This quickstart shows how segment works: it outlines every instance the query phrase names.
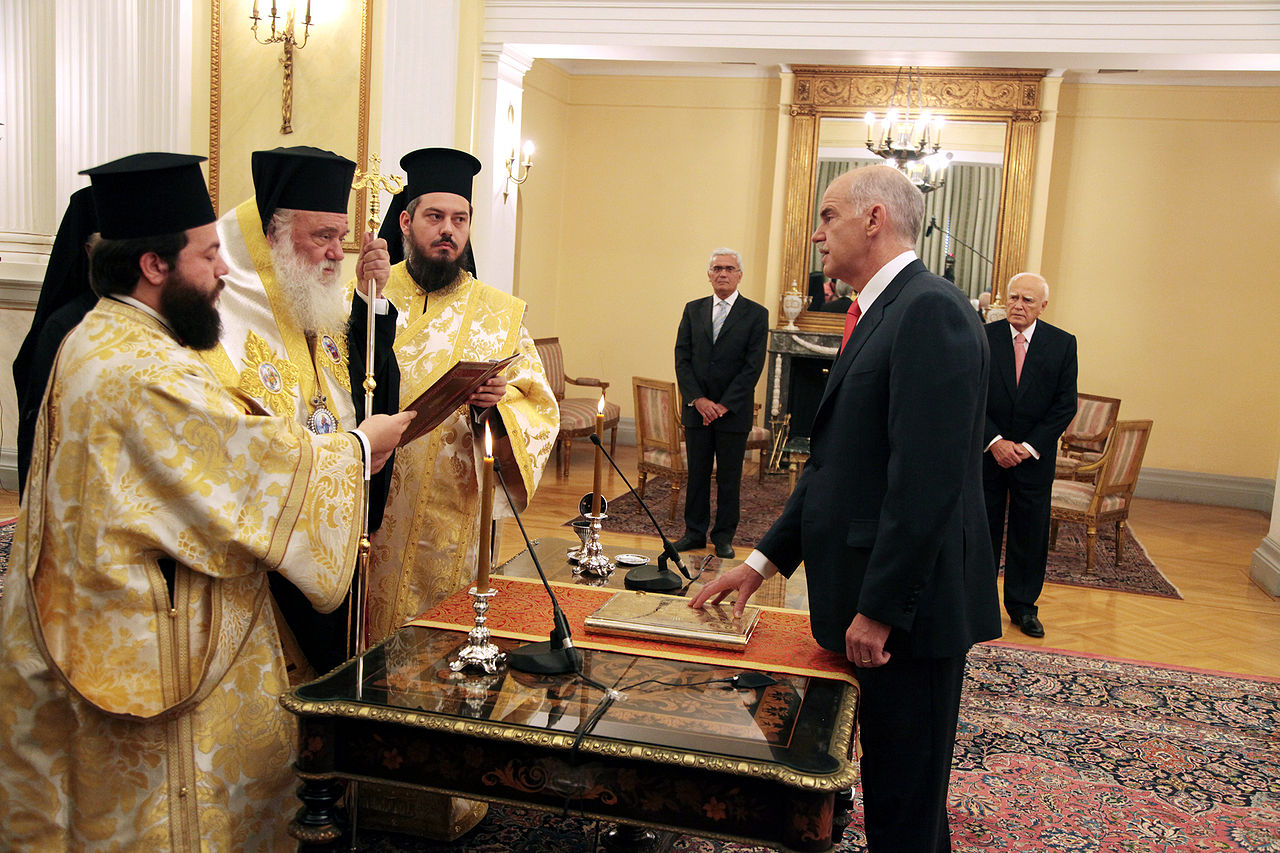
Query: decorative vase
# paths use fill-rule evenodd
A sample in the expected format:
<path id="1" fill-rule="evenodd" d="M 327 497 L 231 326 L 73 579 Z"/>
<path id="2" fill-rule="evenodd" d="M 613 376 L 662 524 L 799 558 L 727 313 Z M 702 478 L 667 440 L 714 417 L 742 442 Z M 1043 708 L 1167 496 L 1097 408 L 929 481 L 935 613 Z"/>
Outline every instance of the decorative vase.
<path id="1" fill-rule="evenodd" d="M 784 328 L 789 331 L 796 331 L 795 319 L 803 312 L 804 300 L 797 287 L 797 282 L 793 280 L 790 287 L 783 295 L 781 301 L 782 314 L 787 319 L 787 324 Z"/>

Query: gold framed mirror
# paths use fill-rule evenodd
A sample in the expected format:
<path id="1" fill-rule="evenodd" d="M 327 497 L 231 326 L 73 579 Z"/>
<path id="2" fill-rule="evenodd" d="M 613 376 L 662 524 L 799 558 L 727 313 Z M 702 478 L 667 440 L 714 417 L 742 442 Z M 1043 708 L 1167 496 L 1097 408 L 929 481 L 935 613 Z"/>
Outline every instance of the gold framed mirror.
<path id="1" fill-rule="evenodd" d="M 1006 281 L 1023 268 L 1027 255 L 1035 135 L 1040 116 L 1040 83 L 1046 72 L 1041 69 L 1008 69 L 925 68 L 914 70 L 920 88 L 914 105 L 946 118 L 948 138 L 942 150 L 960 147 L 964 161 L 996 163 L 999 174 L 982 180 L 999 182 L 998 205 L 982 214 L 982 222 L 972 227 L 983 239 L 971 241 L 950 233 L 951 216 L 941 208 L 944 198 L 926 199 L 926 224 L 940 217 L 934 228 L 971 245 L 955 249 L 956 270 L 963 269 L 968 282 L 989 282 L 993 304 L 1003 305 Z M 856 140 L 866 127 L 862 117 L 869 111 L 881 114 L 890 105 L 903 70 L 896 67 L 858 67 L 793 65 L 794 90 L 791 108 L 791 137 L 783 237 L 783 295 L 795 284 L 806 297 L 806 308 L 794 322 L 804 330 L 841 332 L 843 316 L 808 310 L 808 284 L 813 257 L 809 237 L 813 233 L 816 202 L 834 174 L 819 163 L 840 164 L 846 154 L 850 161 L 877 159 Z M 936 265 L 942 253 L 935 246 L 932 257 Z M 928 264 L 930 252 L 921 253 Z"/>
<path id="2" fill-rule="evenodd" d="M 333 151 L 353 159 L 361 170 L 368 167 L 372 33 L 372 0 L 361 0 L 357 3 L 306 3 L 301 0 L 278 0 L 280 23 L 291 15 L 300 33 L 304 14 L 314 20 L 304 46 L 294 49 L 292 79 L 283 89 L 289 90 L 291 133 L 282 132 L 282 44 L 261 45 L 251 30 L 251 15 L 257 12 L 262 16 L 260 36 L 265 37 L 269 24 L 267 8 L 276 9 L 278 4 L 251 0 L 210 0 L 210 94 L 208 184 L 215 210 L 220 214 L 254 194 L 249 160 L 252 151 L 280 146 L 307 145 Z M 366 190 L 352 192 L 348 210 L 350 234 L 343 244 L 344 251 L 359 251 L 364 217 Z"/>

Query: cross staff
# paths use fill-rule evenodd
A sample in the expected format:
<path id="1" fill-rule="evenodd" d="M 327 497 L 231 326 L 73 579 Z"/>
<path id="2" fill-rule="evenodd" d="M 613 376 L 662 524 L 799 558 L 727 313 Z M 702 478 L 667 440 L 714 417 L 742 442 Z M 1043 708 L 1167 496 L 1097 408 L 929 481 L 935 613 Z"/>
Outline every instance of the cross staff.
<path id="1" fill-rule="evenodd" d="M 352 608 L 349 612 L 348 649 L 350 654 L 359 655 L 367 649 L 367 570 L 371 546 L 369 527 L 370 503 L 370 488 L 367 480 L 363 498 L 362 530 L 360 539 L 356 582 L 358 589 L 352 597 Z M 380 208 L 380 192 L 385 190 L 395 195 L 404 188 L 404 180 L 398 176 L 380 174 L 380 155 L 371 153 L 369 169 L 356 171 L 352 185 L 355 190 L 371 190 L 368 199 L 369 214 L 366 223 L 368 233 L 376 235 L 381 225 Z M 373 306 L 376 295 L 374 279 L 370 278 L 365 284 L 368 304 L 365 347 L 365 377 L 363 383 L 365 395 L 365 417 L 373 415 L 373 394 L 376 387 L 374 372 L 374 334 L 375 326 Z M 350 624 L 353 609 L 354 625 Z"/>

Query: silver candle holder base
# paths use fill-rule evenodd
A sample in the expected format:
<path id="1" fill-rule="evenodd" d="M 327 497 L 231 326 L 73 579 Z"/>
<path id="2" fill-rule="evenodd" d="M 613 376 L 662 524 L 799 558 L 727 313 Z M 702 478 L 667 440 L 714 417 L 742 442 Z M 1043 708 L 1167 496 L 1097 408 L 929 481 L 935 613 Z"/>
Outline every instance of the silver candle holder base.
<path id="1" fill-rule="evenodd" d="M 604 553 L 600 541 L 601 521 L 608 517 L 602 512 L 598 514 L 584 513 L 584 517 L 591 522 L 590 536 L 586 541 L 574 570 L 574 574 L 582 574 L 590 576 L 606 578 L 612 575 L 616 567 L 613 561 Z"/>
<path id="2" fill-rule="evenodd" d="M 468 592 L 472 596 L 475 615 L 475 622 L 468 634 L 468 644 L 460 649 L 457 656 L 449 665 L 450 669 L 455 672 L 460 672 L 468 667 L 476 667 L 489 674 L 495 674 L 506 667 L 507 655 L 490 641 L 490 632 L 486 624 L 489 601 L 498 593 L 492 587 L 482 592 L 473 587 Z"/>

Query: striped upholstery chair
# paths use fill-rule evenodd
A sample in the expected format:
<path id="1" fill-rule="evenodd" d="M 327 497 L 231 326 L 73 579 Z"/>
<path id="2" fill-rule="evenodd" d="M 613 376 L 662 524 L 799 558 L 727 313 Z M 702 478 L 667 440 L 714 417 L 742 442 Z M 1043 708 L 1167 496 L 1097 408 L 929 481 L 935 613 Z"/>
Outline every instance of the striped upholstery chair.
<path id="1" fill-rule="evenodd" d="M 1093 482 L 1093 474 L 1079 470 L 1084 467 L 1097 471 L 1093 464 L 1100 459 L 1108 437 L 1117 419 L 1121 400 L 1116 398 L 1077 393 L 1077 413 L 1062 436 L 1056 460 L 1055 477 L 1059 479 L 1078 479 L 1088 482 Z"/>
<path id="2" fill-rule="evenodd" d="M 632 381 L 635 407 L 637 462 L 639 481 L 637 492 L 643 498 L 648 474 L 662 475 L 672 482 L 673 491 L 669 521 L 674 521 L 679 492 L 688 479 L 687 461 L 683 429 L 679 419 L 680 398 L 674 382 L 634 377 Z"/>
<path id="3" fill-rule="evenodd" d="M 1086 573 L 1093 574 L 1095 561 L 1094 550 L 1098 525 L 1114 521 L 1116 529 L 1116 559 L 1118 568 L 1122 556 L 1123 534 L 1153 421 L 1149 420 L 1116 422 L 1100 459 L 1091 465 L 1081 467 L 1079 473 L 1095 478 L 1093 483 L 1070 479 L 1054 479 L 1051 503 L 1050 548 L 1055 548 L 1059 522 L 1085 523 L 1087 536 Z"/>
<path id="4" fill-rule="evenodd" d="M 768 469 L 768 454 L 772 452 L 773 434 L 769 428 L 753 423 L 747 439 L 746 450 L 749 451 L 754 449 L 759 451 L 758 480 L 762 482 Z M 759 416 L 760 404 L 756 403 L 754 407 L 754 415 Z"/>
<path id="5" fill-rule="evenodd" d="M 566 384 L 599 388 L 602 395 L 610 384 L 605 381 L 589 377 L 570 378 L 565 375 L 563 355 L 558 337 L 534 339 L 535 346 L 560 409 L 560 429 L 555 447 L 560 461 L 560 476 L 568 477 L 570 470 L 571 449 L 573 438 L 587 439 L 595 430 L 599 396 L 566 398 Z M 614 455 L 620 416 L 620 406 L 606 400 L 604 427 L 610 431 L 609 453 Z"/>

